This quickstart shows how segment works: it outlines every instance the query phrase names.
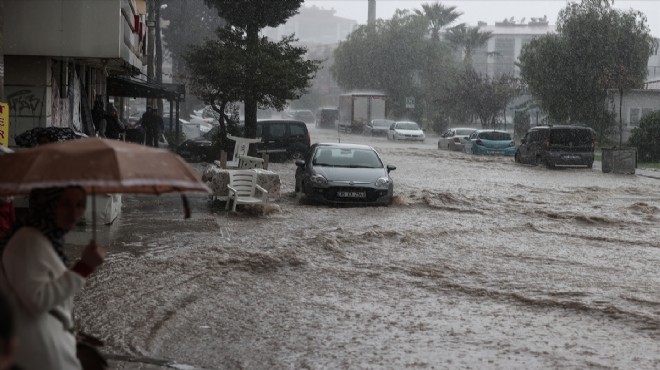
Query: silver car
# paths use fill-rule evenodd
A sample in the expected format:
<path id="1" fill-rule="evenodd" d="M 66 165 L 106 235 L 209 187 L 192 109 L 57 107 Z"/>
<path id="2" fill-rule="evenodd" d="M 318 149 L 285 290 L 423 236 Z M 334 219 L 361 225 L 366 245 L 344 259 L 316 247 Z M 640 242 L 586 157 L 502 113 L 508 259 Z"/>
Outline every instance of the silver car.
<path id="1" fill-rule="evenodd" d="M 474 128 L 456 127 L 458 128 L 450 128 L 442 134 L 440 136 L 438 142 L 438 149 L 446 149 L 456 151 L 463 151 L 466 143 L 470 135 L 478 129 Z"/>
<path id="2" fill-rule="evenodd" d="M 330 143 L 317 143 L 312 146 L 303 160 L 296 161 L 295 186 L 296 192 L 301 192 L 309 199 L 323 203 L 346 204 L 365 204 L 386 206 L 392 203 L 393 195 L 393 181 L 389 173 L 397 168 L 392 165 L 385 166 L 377 152 L 371 146 L 358 144 Z"/>

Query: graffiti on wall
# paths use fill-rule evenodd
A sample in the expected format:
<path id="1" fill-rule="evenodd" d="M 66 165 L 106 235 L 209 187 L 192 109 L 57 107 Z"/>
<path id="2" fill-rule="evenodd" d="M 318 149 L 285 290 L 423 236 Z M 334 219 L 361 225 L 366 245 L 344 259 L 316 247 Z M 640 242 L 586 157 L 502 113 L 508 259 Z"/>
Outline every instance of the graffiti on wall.
<path id="1" fill-rule="evenodd" d="M 43 100 L 43 89 L 39 89 L 35 91 L 29 88 L 23 88 L 25 89 L 20 89 L 7 95 L 7 102 L 12 113 L 12 115 L 25 116 L 38 116 L 42 114 Z"/>

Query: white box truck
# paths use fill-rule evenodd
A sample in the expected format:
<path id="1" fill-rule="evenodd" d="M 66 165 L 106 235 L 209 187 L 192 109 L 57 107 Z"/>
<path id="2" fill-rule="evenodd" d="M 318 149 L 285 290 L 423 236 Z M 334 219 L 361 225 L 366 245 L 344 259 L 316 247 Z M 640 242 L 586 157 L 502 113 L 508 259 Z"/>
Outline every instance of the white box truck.
<path id="1" fill-rule="evenodd" d="M 387 95 L 380 93 L 355 92 L 340 95 L 339 100 L 339 112 L 338 131 L 361 133 L 365 125 L 373 119 L 384 119 L 387 115 Z"/>

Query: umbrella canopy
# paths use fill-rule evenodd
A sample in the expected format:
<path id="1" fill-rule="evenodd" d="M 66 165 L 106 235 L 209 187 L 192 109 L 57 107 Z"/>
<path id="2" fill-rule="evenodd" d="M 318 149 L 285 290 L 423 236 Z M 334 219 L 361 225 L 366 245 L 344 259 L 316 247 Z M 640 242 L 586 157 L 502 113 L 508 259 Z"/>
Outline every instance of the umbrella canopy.
<path id="1" fill-rule="evenodd" d="M 86 135 L 75 131 L 68 127 L 59 127 L 52 126 L 48 127 L 37 127 L 26 131 L 14 137 L 16 144 L 22 147 L 30 148 L 37 145 L 40 137 L 45 136 L 50 143 L 60 141 L 76 139 L 86 137 Z"/>
<path id="2" fill-rule="evenodd" d="M 89 193 L 134 193 L 157 194 L 176 191 L 199 191 L 210 192 L 209 188 L 202 182 L 198 174 L 179 156 L 169 151 L 120 141 L 91 137 L 78 140 L 53 143 L 0 156 L 0 195 L 25 194 L 36 188 L 75 186 L 81 186 Z"/>

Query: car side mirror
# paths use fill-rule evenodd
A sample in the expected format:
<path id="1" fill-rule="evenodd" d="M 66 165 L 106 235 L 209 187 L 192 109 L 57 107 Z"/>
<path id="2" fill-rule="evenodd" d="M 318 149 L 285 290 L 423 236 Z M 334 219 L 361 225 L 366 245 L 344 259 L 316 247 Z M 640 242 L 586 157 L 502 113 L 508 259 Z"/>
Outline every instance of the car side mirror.
<path id="1" fill-rule="evenodd" d="M 304 167 L 305 165 L 305 161 L 303 160 L 296 160 L 295 162 L 296 166 L 300 167 Z"/>
<path id="2" fill-rule="evenodd" d="M 388 173 L 391 171 L 396 170 L 396 166 L 389 164 L 386 166 Z"/>

